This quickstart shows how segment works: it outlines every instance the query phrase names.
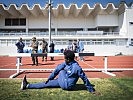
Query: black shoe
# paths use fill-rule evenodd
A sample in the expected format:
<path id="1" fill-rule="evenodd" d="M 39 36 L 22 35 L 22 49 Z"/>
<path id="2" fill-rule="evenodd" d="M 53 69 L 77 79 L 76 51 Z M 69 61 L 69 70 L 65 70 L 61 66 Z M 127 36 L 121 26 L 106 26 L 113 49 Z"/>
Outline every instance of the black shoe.
<path id="1" fill-rule="evenodd" d="M 51 57 L 51 61 L 54 61 L 54 57 Z"/>
<path id="2" fill-rule="evenodd" d="M 28 83 L 26 79 L 26 74 L 23 78 L 21 85 L 21 89 L 20 87 L 21 90 L 25 90 L 27 85 L 28 85 Z"/>
<path id="3" fill-rule="evenodd" d="M 47 59 L 45 57 L 45 62 L 47 62 Z"/>
<path id="4" fill-rule="evenodd" d="M 32 64 L 33 67 L 35 64 Z"/>

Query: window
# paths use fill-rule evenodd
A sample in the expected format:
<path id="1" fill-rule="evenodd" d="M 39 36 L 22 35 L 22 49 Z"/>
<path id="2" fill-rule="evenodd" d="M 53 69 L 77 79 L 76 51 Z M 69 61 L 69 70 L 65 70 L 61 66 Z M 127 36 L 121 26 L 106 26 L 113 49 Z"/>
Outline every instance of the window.
<path id="1" fill-rule="evenodd" d="M 133 22 L 128 22 L 132 25 L 133 25 Z"/>
<path id="2" fill-rule="evenodd" d="M 12 26 L 18 26 L 19 24 L 19 19 L 12 19 Z"/>
<path id="3" fill-rule="evenodd" d="M 26 19 L 24 18 L 22 19 L 20 19 L 20 26 L 25 26 L 26 24 Z"/>
<path id="4" fill-rule="evenodd" d="M 26 18 L 9 18 L 5 19 L 5 26 L 25 26 L 26 24 Z"/>
<path id="5" fill-rule="evenodd" d="M 11 26 L 11 19 L 5 19 L 5 26 Z"/>

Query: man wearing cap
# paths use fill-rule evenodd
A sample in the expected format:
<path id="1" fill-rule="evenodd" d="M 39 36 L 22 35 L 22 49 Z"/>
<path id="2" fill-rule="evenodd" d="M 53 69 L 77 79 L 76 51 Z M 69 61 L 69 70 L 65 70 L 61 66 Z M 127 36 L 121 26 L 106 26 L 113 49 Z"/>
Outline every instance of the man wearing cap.
<path id="1" fill-rule="evenodd" d="M 36 39 L 36 37 L 33 37 L 32 40 L 30 47 L 32 47 L 32 53 L 34 54 L 38 52 L 38 47 L 39 43 Z M 33 65 L 39 66 L 38 65 L 38 57 L 36 56 L 37 57 L 32 57 Z"/>

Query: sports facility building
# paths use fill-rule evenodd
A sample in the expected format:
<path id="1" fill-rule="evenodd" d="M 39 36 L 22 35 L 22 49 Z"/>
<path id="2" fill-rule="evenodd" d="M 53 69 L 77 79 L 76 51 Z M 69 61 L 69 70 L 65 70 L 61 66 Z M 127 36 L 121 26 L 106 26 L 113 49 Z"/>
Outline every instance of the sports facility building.
<path id="1" fill-rule="evenodd" d="M 74 40 L 80 39 L 84 44 L 85 48 L 85 52 L 94 52 L 96 56 L 97 55 L 102 55 L 106 54 L 113 55 L 121 54 L 128 55 L 132 55 L 133 53 L 133 4 L 130 5 L 130 6 L 124 3 L 121 3 L 117 6 L 112 3 L 108 3 L 106 6 L 102 6 L 102 5 L 98 3 L 91 7 L 90 8 L 89 4 L 82 4 L 80 7 L 75 4 L 71 4 L 67 7 L 63 4 L 58 4 L 58 6 L 56 7 L 52 7 L 51 10 L 51 40 L 54 41 L 56 50 L 54 51 L 59 53 L 60 49 L 64 49 Z M 38 4 L 34 4 L 33 6 L 28 6 L 27 4 L 23 4 L 20 6 L 15 5 L 17 4 L 11 4 L 8 6 L 3 5 L 5 4 L 0 4 L 0 54 L 3 55 L 7 55 L 12 52 L 12 53 L 16 52 L 16 49 L 15 44 L 19 37 L 22 37 L 26 45 L 25 49 L 29 49 L 28 45 L 29 45 L 32 37 L 35 35 L 39 42 L 43 38 L 45 38 L 47 42 L 48 40 L 49 42 L 49 11 L 47 3 L 44 7 L 42 7 Z"/>

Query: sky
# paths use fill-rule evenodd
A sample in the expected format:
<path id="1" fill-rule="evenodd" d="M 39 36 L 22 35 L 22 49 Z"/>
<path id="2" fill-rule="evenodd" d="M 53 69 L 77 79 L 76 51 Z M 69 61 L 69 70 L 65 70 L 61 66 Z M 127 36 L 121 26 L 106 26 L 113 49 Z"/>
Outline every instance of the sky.
<path id="1" fill-rule="evenodd" d="M 70 5 L 72 3 L 74 3 L 78 5 L 78 7 L 82 7 L 80 6 L 84 3 L 88 3 L 91 7 L 93 7 L 95 3 L 100 3 L 104 6 L 106 6 L 108 2 L 109 3 L 113 3 L 117 5 L 121 2 L 119 1 L 126 1 L 127 3 L 128 4 L 132 2 L 133 2 L 133 0 L 50 0 L 54 3 L 52 4 L 54 7 L 58 6 L 56 5 L 61 3 L 65 4 L 66 7 Z M 9 6 L 11 4 L 15 4 L 19 6 L 21 6 L 23 4 L 28 4 L 29 6 L 33 6 L 35 4 L 40 4 L 43 8 L 45 5 L 48 1 L 49 0 L 0 0 L 0 3 L 5 4 L 7 6 Z"/>

